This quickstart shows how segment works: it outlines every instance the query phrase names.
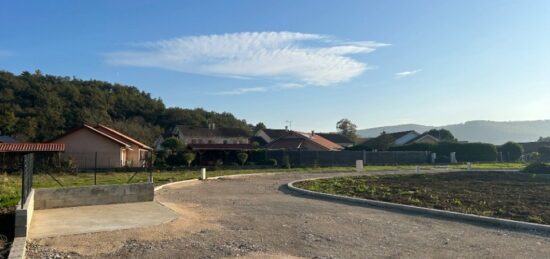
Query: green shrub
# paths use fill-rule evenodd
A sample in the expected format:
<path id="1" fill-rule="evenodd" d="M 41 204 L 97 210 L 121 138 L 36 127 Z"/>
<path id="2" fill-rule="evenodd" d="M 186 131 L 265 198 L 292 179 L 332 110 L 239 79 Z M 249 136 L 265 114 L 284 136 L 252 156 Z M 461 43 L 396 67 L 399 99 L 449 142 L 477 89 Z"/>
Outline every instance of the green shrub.
<path id="1" fill-rule="evenodd" d="M 275 159 L 269 159 L 270 166 L 271 164 L 274 168 L 275 167 L 278 165 L 278 161 Z"/>
<path id="2" fill-rule="evenodd" d="M 283 168 L 284 167 L 288 169 L 292 168 L 291 167 L 290 159 L 288 155 L 284 155 L 282 161 Z"/>
<path id="3" fill-rule="evenodd" d="M 241 152 L 237 154 L 237 158 L 241 164 L 242 165 L 244 165 L 246 162 L 248 158 L 248 154 L 244 152 Z"/>
<path id="4" fill-rule="evenodd" d="M 438 157 L 447 158 L 451 152 L 456 152 L 456 159 L 461 162 L 492 162 L 497 160 L 497 150 L 495 145 L 484 143 L 466 143 L 444 142 L 436 144 L 414 144 L 402 146 L 391 147 L 389 151 L 428 151 L 436 153 Z"/>
<path id="5" fill-rule="evenodd" d="M 196 154 L 192 152 L 185 152 L 183 155 L 183 157 L 186 162 L 188 167 L 190 167 L 191 163 L 195 160 Z"/>
<path id="6" fill-rule="evenodd" d="M 510 162 L 519 160 L 523 152 L 523 148 L 520 144 L 513 142 L 508 142 L 503 145 L 499 147 L 499 152 L 503 153 L 502 154 L 502 157 L 504 161 Z"/>
<path id="7" fill-rule="evenodd" d="M 522 172 L 526 173 L 543 174 L 550 174 L 550 166 L 549 164 L 541 163 L 534 163 L 530 164 L 523 169 Z"/>

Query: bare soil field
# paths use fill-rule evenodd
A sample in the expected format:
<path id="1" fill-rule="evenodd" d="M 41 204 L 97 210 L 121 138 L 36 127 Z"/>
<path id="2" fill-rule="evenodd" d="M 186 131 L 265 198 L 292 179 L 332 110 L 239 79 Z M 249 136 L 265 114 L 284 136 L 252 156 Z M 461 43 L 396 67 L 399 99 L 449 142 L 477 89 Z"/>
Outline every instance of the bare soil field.
<path id="1" fill-rule="evenodd" d="M 512 172 L 453 172 L 451 173 L 403 175 L 379 176 L 366 176 L 323 179 L 296 183 L 297 187 L 323 192 L 398 203 L 451 211 L 538 223 L 550 224 L 550 194 L 550 175 Z"/>

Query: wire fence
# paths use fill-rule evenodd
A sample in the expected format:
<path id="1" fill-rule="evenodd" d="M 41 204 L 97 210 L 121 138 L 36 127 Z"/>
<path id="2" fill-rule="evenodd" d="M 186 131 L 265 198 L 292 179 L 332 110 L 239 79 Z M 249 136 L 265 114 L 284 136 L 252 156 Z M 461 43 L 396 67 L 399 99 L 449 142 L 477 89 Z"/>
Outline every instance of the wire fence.
<path id="1" fill-rule="evenodd" d="M 421 164 L 429 162 L 430 153 L 422 151 L 385 151 L 381 152 L 359 151 L 295 151 L 273 150 L 266 150 L 262 151 L 254 151 L 250 152 L 250 161 L 259 164 L 268 163 L 272 160 L 276 160 L 278 164 L 287 161 L 293 166 L 354 166 L 357 160 L 362 160 L 364 164 L 380 165 L 389 164 Z"/>

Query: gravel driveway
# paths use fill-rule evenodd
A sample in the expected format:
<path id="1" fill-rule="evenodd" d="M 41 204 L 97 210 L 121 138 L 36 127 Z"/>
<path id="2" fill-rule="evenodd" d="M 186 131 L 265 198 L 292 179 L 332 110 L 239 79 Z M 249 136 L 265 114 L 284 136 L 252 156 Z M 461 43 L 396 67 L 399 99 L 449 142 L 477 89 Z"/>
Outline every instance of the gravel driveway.
<path id="1" fill-rule="evenodd" d="M 297 179 L 346 174 L 341 173 L 279 174 L 239 177 L 175 185 L 161 190 L 156 194 L 156 199 L 180 214 L 181 218 L 173 222 L 149 228 L 78 235 L 33 240 L 29 245 L 28 257 L 60 256 L 83 257 L 193 258 L 217 258 L 241 256 L 247 258 L 360 258 L 393 257 L 480 258 L 495 257 L 518 258 L 550 258 L 550 237 L 492 229 L 468 224 L 390 212 L 378 209 L 352 206 L 317 200 L 286 194 L 282 185 Z"/>

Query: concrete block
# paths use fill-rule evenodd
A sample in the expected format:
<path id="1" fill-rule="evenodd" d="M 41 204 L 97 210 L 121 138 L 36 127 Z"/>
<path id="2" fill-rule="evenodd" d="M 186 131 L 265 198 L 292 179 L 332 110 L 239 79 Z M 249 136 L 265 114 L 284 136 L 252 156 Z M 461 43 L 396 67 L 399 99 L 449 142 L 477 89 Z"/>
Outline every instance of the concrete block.
<path id="1" fill-rule="evenodd" d="M 34 207 L 36 209 L 42 209 L 68 207 L 106 204 L 110 204 L 127 202 L 148 201 L 154 200 L 154 187 L 152 183 L 141 183 L 137 184 L 111 185 L 90 186 L 88 187 L 81 187 L 37 189 Z"/>

